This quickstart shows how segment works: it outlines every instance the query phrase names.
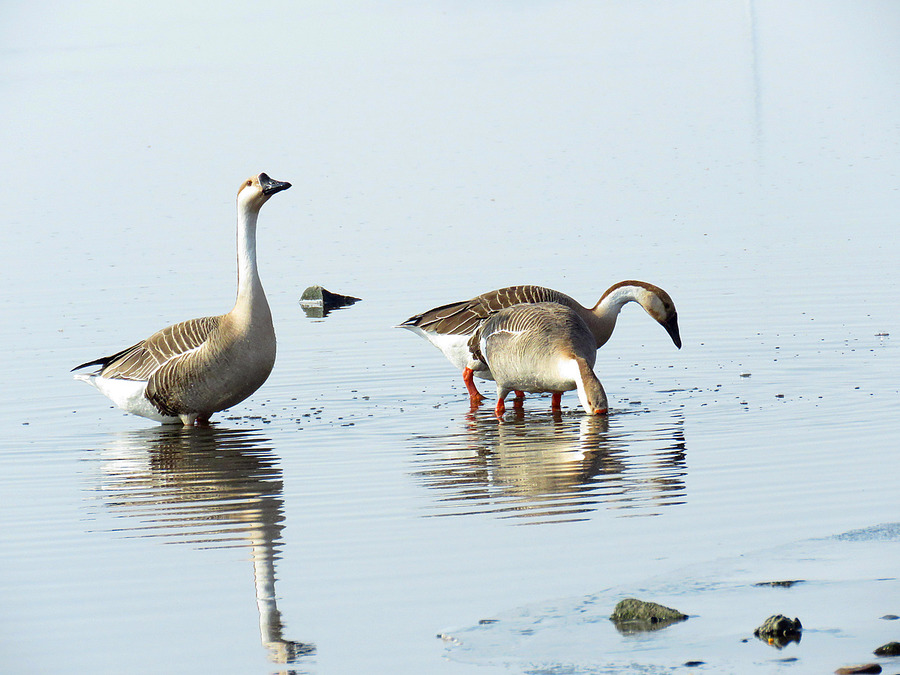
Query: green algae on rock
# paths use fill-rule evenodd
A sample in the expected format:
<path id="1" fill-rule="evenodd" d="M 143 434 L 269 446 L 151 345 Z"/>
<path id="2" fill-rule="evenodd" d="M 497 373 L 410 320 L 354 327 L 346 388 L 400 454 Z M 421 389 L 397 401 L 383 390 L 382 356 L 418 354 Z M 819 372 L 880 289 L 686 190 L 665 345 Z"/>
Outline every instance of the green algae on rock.
<path id="1" fill-rule="evenodd" d="M 644 601 L 634 598 L 627 598 L 618 602 L 610 618 L 620 632 L 629 633 L 658 630 L 666 627 L 674 623 L 686 620 L 688 616 L 677 610 L 656 603 Z"/>

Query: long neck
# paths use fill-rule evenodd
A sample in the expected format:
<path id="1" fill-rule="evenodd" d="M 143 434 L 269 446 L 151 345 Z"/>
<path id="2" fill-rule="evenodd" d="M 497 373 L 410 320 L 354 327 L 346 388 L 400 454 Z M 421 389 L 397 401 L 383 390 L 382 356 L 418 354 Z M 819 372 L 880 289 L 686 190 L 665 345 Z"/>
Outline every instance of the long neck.
<path id="1" fill-rule="evenodd" d="M 251 314 L 256 307 L 268 309 L 264 291 L 258 274 L 256 250 L 256 234 L 258 211 L 239 204 L 238 208 L 237 241 L 238 288 L 236 302 L 232 313 Z"/>
<path id="2" fill-rule="evenodd" d="M 639 293 L 644 292 L 644 289 L 630 285 L 614 286 L 605 293 L 594 307 L 584 317 L 597 342 L 597 349 L 607 342 L 611 336 L 615 327 L 617 318 L 622 307 L 629 302 L 635 301 L 639 303 Z"/>

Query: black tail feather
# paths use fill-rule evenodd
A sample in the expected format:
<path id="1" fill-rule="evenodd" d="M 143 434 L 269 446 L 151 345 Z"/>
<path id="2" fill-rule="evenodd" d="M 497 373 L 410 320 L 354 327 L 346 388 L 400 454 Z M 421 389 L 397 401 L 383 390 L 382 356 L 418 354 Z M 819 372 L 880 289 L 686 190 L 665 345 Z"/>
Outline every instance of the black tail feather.
<path id="1" fill-rule="evenodd" d="M 109 356 L 102 357 L 98 359 L 84 363 L 73 368 L 71 372 L 92 366 L 100 366 L 101 370 L 110 363 L 135 348 L 133 346 Z"/>
<path id="2" fill-rule="evenodd" d="M 81 364 L 73 368 L 70 372 L 73 372 L 85 368 L 92 366 L 96 366 L 105 367 L 110 361 L 112 357 L 102 357 L 102 358 Z"/>

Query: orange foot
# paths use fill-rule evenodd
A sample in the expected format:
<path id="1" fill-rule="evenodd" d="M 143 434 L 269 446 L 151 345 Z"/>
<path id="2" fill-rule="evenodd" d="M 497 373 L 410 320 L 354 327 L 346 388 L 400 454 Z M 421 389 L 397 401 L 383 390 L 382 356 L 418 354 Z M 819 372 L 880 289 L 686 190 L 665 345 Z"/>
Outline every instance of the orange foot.
<path id="1" fill-rule="evenodd" d="M 498 399 L 495 409 L 495 414 L 498 419 L 502 419 L 503 415 L 505 411 L 504 397 Z"/>
<path id="2" fill-rule="evenodd" d="M 466 367 L 463 371 L 463 377 L 470 399 L 470 403 L 473 408 L 477 407 L 485 398 L 477 389 L 474 382 L 474 374 L 471 368 Z"/>

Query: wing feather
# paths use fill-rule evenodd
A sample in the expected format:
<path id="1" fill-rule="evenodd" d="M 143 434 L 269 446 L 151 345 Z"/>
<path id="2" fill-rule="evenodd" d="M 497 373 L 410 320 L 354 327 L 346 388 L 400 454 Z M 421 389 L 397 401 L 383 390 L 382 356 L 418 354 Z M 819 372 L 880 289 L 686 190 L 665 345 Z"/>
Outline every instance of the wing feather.
<path id="1" fill-rule="evenodd" d="M 148 338 L 115 354 L 77 366 L 74 370 L 94 365 L 102 366 L 99 375 L 105 378 L 136 380 L 148 380 L 155 371 L 168 362 L 201 346 L 220 325 L 222 316 L 198 318 L 175 324 L 156 332 Z"/>
<path id="2" fill-rule="evenodd" d="M 452 303 L 438 307 L 412 317 L 401 324 L 401 326 L 417 327 L 429 332 L 458 335 L 473 335 L 484 320 L 494 312 L 516 304 L 543 302 L 555 302 L 575 308 L 580 305 L 572 297 L 548 288 L 531 285 L 520 285 L 503 288 L 486 293 L 465 301 Z"/>

